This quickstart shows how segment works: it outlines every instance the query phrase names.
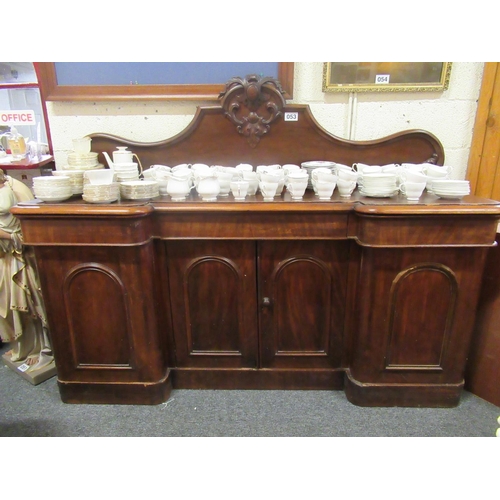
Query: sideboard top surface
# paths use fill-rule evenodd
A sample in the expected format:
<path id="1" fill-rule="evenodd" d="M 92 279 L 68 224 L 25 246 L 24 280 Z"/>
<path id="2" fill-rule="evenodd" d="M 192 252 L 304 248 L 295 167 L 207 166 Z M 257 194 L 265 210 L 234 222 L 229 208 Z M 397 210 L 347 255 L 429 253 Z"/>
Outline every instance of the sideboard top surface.
<path id="1" fill-rule="evenodd" d="M 88 204 L 78 197 L 60 203 L 22 203 L 12 208 L 12 212 L 20 218 L 52 215 L 78 217 L 79 216 L 100 215 L 137 217 L 150 215 L 154 213 L 238 213 L 255 212 L 306 213 L 311 212 L 328 213 L 355 213 L 359 215 L 384 216 L 393 215 L 471 215 L 478 214 L 500 217 L 500 202 L 471 195 L 459 200 L 444 200 L 430 194 L 424 194 L 418 202 L 408 202 L 401 194 L 390 198 L 367 198 L 355 191 L 350 199 L 341 199 L 336 192 L 330 201 L 319 201 L 309 189 L 301 201 L 293 201 L 286 193 L 270 202 L 265 202 L 260 195 L 248 197 L 243 201 L 235 201 L 231 195 L 226 198 L 221 198 L 214 202 L 203 202 L 195 194 L 182 202 L 175 202 L 166 197 L 160 197 L 144 201 L 124 200 L 110 204 Z"/>

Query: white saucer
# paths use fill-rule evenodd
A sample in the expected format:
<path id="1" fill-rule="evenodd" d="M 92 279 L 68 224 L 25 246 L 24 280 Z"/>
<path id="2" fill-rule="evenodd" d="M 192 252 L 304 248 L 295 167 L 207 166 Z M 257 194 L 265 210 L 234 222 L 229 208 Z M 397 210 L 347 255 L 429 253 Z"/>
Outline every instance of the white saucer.
<path id="1" fill-rule="evenodd" d="M 108 199 L 91 198 L 91 197 L 82 196 L 82 198 L 85 202 L 97 204 L 107 204 L 112 203 L 118 200 L 118 198 Z"/>
<path id="2" fill-rule="evenodd" d="M 36 198 L 41 200 L 45 202 L 59 202 L 64 201 L 72 197 L 73 196 L 72 192 L 68 197 L 68 195 L 60 196 L 45 196 L 35 195 Z"/>
<path id="3" fill-rule="evenodd" d="M 445 199 L 461 199 L 465 196 L 469 194 L 470 193 L 451 194 L 442 194 L 434 192 L 433 194 L 434 194 L 440 198 Z"/>
<path id="4" fill-rule="evenodd" d="M 383 198 L 387 198 L 395 196 L 398 192 L 398 190 L 387 192 L 369 192 L 362 190 L 359 191 L 362 196 L 371 197 Z"/>

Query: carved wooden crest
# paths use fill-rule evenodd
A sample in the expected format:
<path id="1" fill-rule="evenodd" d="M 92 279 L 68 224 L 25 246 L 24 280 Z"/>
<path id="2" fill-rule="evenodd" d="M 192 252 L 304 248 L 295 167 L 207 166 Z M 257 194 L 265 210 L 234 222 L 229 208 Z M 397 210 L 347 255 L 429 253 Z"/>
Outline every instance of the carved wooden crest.
<path id="1" fill-rule="evenodd" d="M 238 77 L 230 79 L 226 84 L 226 88 L 219 96 L 222 100 L 222 106 L 225 115 L 236 127 L 237 131 L 245 137 L 251 147 L 256 147 L 262 136 L 269 132 L 271 123 L 282 115 L 282 110 L 285 105 L 284 92 L 280 84 L 276 79 L 269 77 L 260 78 L 256 75 L 248 75 L 244 78 Z"/>

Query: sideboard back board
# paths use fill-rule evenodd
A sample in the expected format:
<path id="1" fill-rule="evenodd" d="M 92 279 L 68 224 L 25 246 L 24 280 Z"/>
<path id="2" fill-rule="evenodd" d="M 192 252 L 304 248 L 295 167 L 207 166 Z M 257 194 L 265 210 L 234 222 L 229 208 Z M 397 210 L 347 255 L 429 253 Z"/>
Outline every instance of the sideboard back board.
<path id="1" fill-rule="evenodd" d="M 367 406 L 455 406 L 460 399 L 486 253 L 495 242 L 500 203 L 470 196 L 460 200 L 442 200 L 427 193 L 414 205 L 398 195 L 388 199 L 366 198 L 356 192 L 346 202 L 335 193 L 330 202 L 321 202 L 309 190 L 301 203 L 291 200 L 287 193 L 268 203 L 258 194 L 238 203 L 231 197 L 203 203 L 193 194 L 184 202 L 172 202 L 168 196 L 146 201 L 122 201 L 107 205 L 87 204 L 79 198 L 56 204 L 14 207 L 13 212 L 21 219 L 25 242 L 35 248 L 53 343 L 61 398 L 69 403 L 159 404 L 167 399 L 172 388 L 213 389 L 343 389 L 351 403 Z M 109 153 L 119 146 L 127 146 L 138 155 L 144 168 L 156 164 L 204 163 L 224 166 L 299 163 L 312 160 L 329 160 L 350 165 L 356 162 L 373 164 L 430 162 L 444 165 L 444 152 L 439 140 L 426 131 L 405 131 L 376 141 L 354 142 L 334 137 L 317 123 L 307 105 L 286 105 L 278 81 L 250 77 L 229 81 L 218 106 L 199 108 L 191 124 L 176 137 L 155 143 L 141 143 L 102 133 L 92 134 L 92 151 Z"/>

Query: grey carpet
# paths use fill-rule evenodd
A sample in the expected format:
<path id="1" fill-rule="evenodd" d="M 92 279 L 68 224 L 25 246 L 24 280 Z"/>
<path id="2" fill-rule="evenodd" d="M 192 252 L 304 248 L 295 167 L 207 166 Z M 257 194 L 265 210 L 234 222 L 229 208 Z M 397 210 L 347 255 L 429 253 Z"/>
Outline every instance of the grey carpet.
<path id="1" fill-rule="evenodd" d="M 448 409 L 408 408 L 362 408 L 350 404 L 342 391 L 253 391 L 174 390 L 168 402 L 153 406 L 107 405 L 74 405 L 61 402 L 55 377 L 35 387 L 0 362 L 0 436 L 25 437 L 102 437 L 106 436 L 123 437 L 131 436 L 142 437 L 224 437 L 402 437 L 493 437 L 498 427 L 497 419 L 500 414 L 500 408 L 464 390 L 459 407 Z"/>

